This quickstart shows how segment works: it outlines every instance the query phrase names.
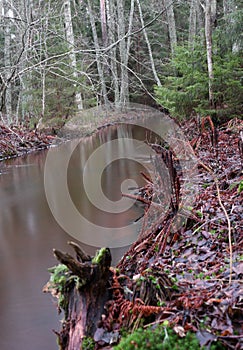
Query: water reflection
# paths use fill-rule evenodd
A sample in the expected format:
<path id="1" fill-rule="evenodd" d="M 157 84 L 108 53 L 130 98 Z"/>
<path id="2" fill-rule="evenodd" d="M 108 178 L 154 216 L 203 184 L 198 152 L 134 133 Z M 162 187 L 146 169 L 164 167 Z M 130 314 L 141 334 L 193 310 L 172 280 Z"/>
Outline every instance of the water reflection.
<path id="1" fill-rule="evenodd" d="M 127 139 L 132 137 L 132 128 L 124 126 L 119 128 L 111 127 L 96 138 L 87 139 L 85 143 L 79 143 L 74 152 L 70 160 L 68 170 L 68 182 L 69 192 L 74 203 L 81 214 L 90 221 L 100 226 L 107 227 L 122 227 L 128 223 L 134 221 L 141 216 L 141 209 L 134 205 L 131 209 L 131 200 L 122 198 L 122 183 L 128 179 L 132 179 L 137 187 L 144 185 L 144 181 L 140 174 L 141 171 L 146 171 L 143 165 L 135 159 L 124 159 L 125 155 L 132 154 L 133 143 L 129 143 Z M 101 144 L 107 145 L 94 160 L 86 162 L 89 158 L 99 146 Z M 118 206 L 119 213 L 114 212 L 115 201 L 124 201 L 124 207 L 130 207 L 122 212 Z M 116 139 L 120 140 L 118 144 L 109 143 L 109 140 L 114 140 Z M 83 179 L 88 180 L 88 187 L 84 188 L 84 184 Z M 143 153 L 145 161 L 150 156 Z M 114 157 L 114 148 L 117 147 L 116 152 Z M 106 203 L 109 198 L 108 204 L 103 202 L 103 198 Z M 125 192 L 130 192 L 128 188 Z"/>
<path id="2" fill-rule="evenodd" d="M 51 249 L 55 246 L 64 246 L 67 235 L 59 229 L 49 212 L 43 190 L 43 177 L 42 172 L 45 156 L 45 152 L 39 154 L 0 163 L 4 171 L 0 178 L 1 203 L 0 232 L 1 245 L 0 250 L 0 310 L 0 349 L 33 349 L 33 344 L 35 349 L 55 349 L 55 338 L 52 334 L 51 329 L 58 326 L 58 318 L 51 308 L 51 301 L 41 293 L 42 284 L 48 279 L 47 268 L 56 262 L 51 255 Z"/>
<path id="3" fill-rule="evenodd" d="M 50 329 L 59 329 L 59 319 L 52 304 L 51 297 L 43 294 L 41 289 L 49 277 L 47 268 L 57 263 L 51 252 L 54 247 L 64 251 L 70 251 L 66 243 L 72 238 L 58 225 L 49 209 L 44 192 L 43 173 L 46 151 L 16 159 L 0 163 L 0 207 L 1 211 L 0 222 L 0 311 L 0 350 L 16 349 L 21 350 L 52 350 L 57 348 L 55 338 Z M 117 129 L 111 129 L 95 137 L 85 139 L 74 152 L 68 168 L 68 183 L 72 199 L 78 209 L 91 220 L 96 219 L 102 225 L 107 226 L 122 225 L 126 222 L 131 222 L 141 215 L 141 209 L 134 207 L 121 215 L 104 213 L 94 207 L 88 200 L 83 191 L 82 172 L 87 158 L 99 144 L 120 135 L 126 131 Z M 122 196 L 120 187 L 123 180 L 130 176 L 140 185 L 144 184 L 140 176 L 141 166 L 135 162 L 121 160 L 110 164 L 105 170 L 101 179 L 105 195 L 111 200 L 119 200 Z M 114 263 L 118 260 L 127 248 L 112 249 Z M 88 254 L 94 254 L 95 247 L 84 246 Z M 108 150 L 105 156 L 107 161 L 112 153 L 112 149 Z M 57 155 L 63 149 L 60 147 L 55 149 Z M 138 138 L 144 139 L 144 134 L 139 136 L 140 131 L 138 130 Z M 136 132 L 127 129 L 126 133 Z M 144 162 L 149 161 L 145 157 Z M 126 147 L 125 143 L 120 146 Z"/>

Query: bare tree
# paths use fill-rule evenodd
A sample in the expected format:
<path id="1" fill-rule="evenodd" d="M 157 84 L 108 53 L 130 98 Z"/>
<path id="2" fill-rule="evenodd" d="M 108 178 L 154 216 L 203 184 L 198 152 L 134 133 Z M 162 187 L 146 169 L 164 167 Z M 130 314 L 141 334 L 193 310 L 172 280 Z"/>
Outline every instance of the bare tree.
<path id="1" fill-rule="evenodd" d="M 76 1 L 70 0 L 59 1 L 47 0 L 0 0 L 0 28 L 2 40 L 0 42 L 1 51 L 0 60 L 0 111 L 10 123 L 13 117 L 16 121 L 18 116 L 30 113 L 34 115 L 50 115 L 68 113 L 73 110 L 70 106 L 77 105 L 79 109 L 94 104 L 94 95 L 97 102 L 108 103 L 110 99 L 115 101 L 116 106 L 122 106 L 128 102 L 132 91 L 138 94 L 147 89 L 153 80 L 159 87 L 161 83 L 157 68 L 157 62 L 164 62 L 174 54 L 179 30 L 174 11 L 179 2 L 184 15 L 190 9 L 189 23 L 180 21 L 183 31 L 183 39 L 189 24 L 188 38 L 189 47 L 193 47 L 196 34 L 200 33 L 203 38 L 202 45 L 206 40 L 209 85 L 209 100 L 213 106 L 213 66 L 212 37 L 213 25 L 219 12 L 217 6 L 224 9 L 224 20 L 227 25 L 228 41 L 231 45 L 230 50 L 239 51 L 240 43 L 237 34 L 236 0 L 223 0 L 222 2 L 201 0 L 176 1 L 172 0 L 143 0 L 101 0 L 97 1 L 85 0 Z M 170 50 L 165 50 L 169 35 Z M 162 13 L 166 14 L 166 24 L 162 17 Z M 78 90 L 82 86 L 82 91 Z"/>
<path id="2" fill-rule="evenodd" d="M 144 22 L 143 15 L 140 3 L 140 0 L 136 0 L 137 5 L 139 10 L 139 14 L 143 32 L 148 49 L 149 56 L 153 74 L 157 85 L 160 86 L 161 86 L 161 82 L 158 76 L 154 62 L 153 55 L 149 39 L 148 38 L 148 37 Z"/>
<path id="3" fill-rule="evenodd" d="M 107 44 L 107 39 L 108 41 L 107 34 L 107 26 L 106 9 L 105 0 L 100 0 L 100 11 L 101 23 L 102 37 L 103 45 L 106 46 Z"/>
<path id="4" fill-rule="evenodd" d="M 7 116 L 7 122 L 18 122 L 19 115 L 22 114 L 23 118 L 24 106 L 24 94 L 26 90 L 27 83 L 30 73 L 29 71 L 24 77 L 19 72 L 24 70 L 29 63 L 29 54 L 33 55 L 34 48 L 32 45 L 32 29 L 34 26 L 32 16 L 32 0 L 18 1 L 20 2 L 7 1 L 4 3 L 3 12 L 3 25 L 5 41 L 4 50 L 4 64 L 2 68 L 4 77 L 1 88 L 1 112 Z M 29 94 L 29 100 L 31 97 Z"/>
<path id="5" fill-rule="evenodd" d="M 212 27 L 215 26 L 216 26 L 217 14 L 217 0 L 211 0 L 211 21 Z"/>
<path id="6" fill-rule="evenodd" d="M 207 57 L 208 77 L 208 83 L 209 101 L 211 106 L 213 106 L 214 102 L 213 87 L 213 79 L 214 77 L 213 66 L 212 39 L 212 13 L 211 0 L 206 0 L 205 3 L 204 9 L 205 13 L 205 29 L 206 47 Z"/>
<path id="7" fill-rule="evenodd" d="M 101 87 L 101 92 L 102 98 L 105 104 L 108 104 L 107 90 L 106 85 L 104 73 L 104 65 L 102 61 L 102 54 L 100 48 L 97 31 L 96 28 L 95 20 L 90 0 L 87 0 L 88 11 L 89 15 L 92 32 L 94 43 L 96 59 L 97 68 L 99 76 Z"/>
<path id="8" fill-rule="evenodd" d="M 129 21 L 127 35 L 127 42 L 126 51 L 125 60 L 124 64 L 126 68 L 126 72 L 127 88 L 127 101 L 129 98 L 129 89 L 128 74 L 128 70 L 127 68 L 130 54 L 131 42 L 131 36 L 133 23 L 134 15 L 135 0 L 131 0 L 129 17 Z"/>
<path id="9" fill-rule="evenodd" d="M 172 56 L 174 55 L 174 51 L 176 46 L 177 46 L 177 37 L 175 20 L 174 11 L 173 1 L 169 0 L 164 0 L 164 4 L 166 9 L 167 18 L 169 34 L 171 51 Z"/>
<path id="10" fill-rule="evenodd" d="M 108 56 L 109 67 L 111 74 L 111 86 L 113 90 L 114 94 L 114 97 L 115 105 L 119 105 L 120 101 L 120 87 L 118 73 L 117 51 L 116 46 L 113 46 L 109 51 L 109 58 Z M 117 20 L 115 3 L 114 0 L 106 0 L 107 25 L 108 29 L 108 44 L 110 45 L 116 41 L 116 35 L 115 37 L 116 29 L 116 22 Z"/>
<path id="11" fill-rule="evenodd" d="M 109 70 L 111 73 L 111 85 L 113 88 L 115 105 L 119 108 L 122 108 L 129 100 L 128 64 L 131 44 L 131 34 L 133 22 L 134 8 L 134 0 L 131 0 L 130 10 L 128 20 L 125 11 L 124 1 L 106 0 L 107 27 L 108 29 L 108 46 L 111 46 L 107 54 L 107 61 L 109 65 Z M 117 41 L 117 45 L 112 45 Z"/>
<path id="12" fill-rule="evenodd" d="M 193 49 L 194 47 L 194 43 L 196 35 L 197 23 L 197 10 L 198 0 L 191 0 L 190 5 L 190 11 L 189 24 L 189 28 L 188 43 L 189 47 Z"/>
<path id="13" fill-rule="evenodd" d="M 11 51 L 11 37 L 13 25 L 13 18 L 14 14 L 12 8 L 12 4 L 5 1 L 3 8 L 4 18 L 5 16 L 4 25 L 4 65 L 5 69 L 4 70 L 4 74 L 2 78 L 2 102 L 1 111 L 5 110 L 6 120 L 9 124 L 12 120 L 12 93 L 11 76 L 12 72 Z"/>
<path id="14" fill-rule="evenodd" d="M 71 7 L 70 0 L 65 0 L 64 3 L 64 11 L 65 27 L 66 37 L 70 53 L 69 54 L 72 70 L 73 68 L 73 77 L 75 81 L 78 77 L 76 55 L 74 51 L 74 47 L 75 45 L 73 27 L 72 20 Z M 82 110 L 83 108 L 83 104 L 82 99 L 81 92 L 79 91 L 75 91 L 75 99 L 78 110 Z M 77 89 L 77 86 L 74 82 L 74 86 L 75 90 Z"/>
<path id="15" fill-rule="evenodd" d="M 198 0 L 197 3 L 197 14 L 198 30 L 200 37 L 202 45 L 203 45 L 205 39 L 204 28 L 205 30 L 204 19 L 204 12 L 203 7 L 200 1 L 201 0 Z"/>
<path id="16" fill-rule="evenodd" d="M 119 45 L 120 67 L 120 96 L 119 103 L 121 107 L 125 105 L 128 101 L 129 97 L 128 96 L 128 83 L 127 60 L 127 56 L 128 54 L 126 49 L 125 30 L 124 4 L 123 0 L 117 0 L 117 21 L 118 35 L 118 39 L 120 39 Z"/>

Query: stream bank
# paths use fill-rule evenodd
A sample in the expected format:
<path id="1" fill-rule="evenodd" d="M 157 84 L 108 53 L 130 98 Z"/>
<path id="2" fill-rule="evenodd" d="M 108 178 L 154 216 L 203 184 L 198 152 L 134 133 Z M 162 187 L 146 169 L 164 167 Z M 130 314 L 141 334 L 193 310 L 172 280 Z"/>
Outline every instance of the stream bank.
<path id="1" fill-rule="evenodd" d="M 49 148 L 52 144 L 56 145 L 66 140 L 71 140 L 75 138 L 80 138 L 92 135 L 94 133 L 102 129 L 115 124 L 128 122 L 140 118 L 161 115 L 161 112 L 151 107 L 134 103 L 128 105 L 121 110 L 119 110 L 113 106 L 113 104 L 107 107 L 100 106 L 91 108 L 77 113 L 75 116 L 71 116 L 67 118 L 53 118 L 43 122 L 43 117 L 31 127 L 29 121 L 15 125 L 8 126 L 0 123 L 0 161 L 6 159 L 12 158 L 25 155 L 31 152 L 37 151 Z"/>
<path id="2" fill-rule="evenodd" d="M 73 300 L 70 304 L 70 297 L 75 292 L 77 302 L 81 303 L 81 311 L 88 301 L 83 297 L 92 285 L 92 277 L 82 285 L 77 284 L 84 268 L 95 269 L 97 263 L 90 258 L 88 262 L 80 261 L 78 252 L 76 259 L 55 250 L 56 258 L 69 269 L 66 276 L 59 275 L 63 282 L 68 277 L 67 284 L 62 285 L 63 294 L 59 292 L 59 282 L 47 285 L 45 291 L 50 291 L 59 298 L 64 297 L 63 309 L 65 316 L 61 331 L 57 332 L 61 350 L 75 350 L 72 334 L 78 340 L 77 349 L 87 337 L 92 339 L 94 349 L 113 348 L 120 338 L 121 330 L 131 331 L 137 328 L 167 324 L 182 337 L 190 330 L 195 333 L 201 346 L 209 347 L 217 341 L 227 349 L 241 349 L 243 344 L 242 319 L 242 287 L 243 265 L 242 259 L 243 241 L 243 227 L 242 204 L 243 179 L 242 168 L 243 160 L 241 135 L 243 122 L 235 119 L 216 129 L 210 118 L 205 118 L 202 125 L 195 120 L 187 121 L 182 125 L 198 158 L 199 182 L 199 189 L 194 207 L 187 207 L 188 218 L 178 230 L 171 230 L 174 218 L 180 207 L 180 184 L 183 180 L 174 155 L 162 147 L 157 146 L 158 157 L 164 161 L 171 175 L 171 185 L 173 189 L 173 199 L 167 212 L 162 219 L 158 216 L 151 221 L 146 215 L 146 208 L 144 215 L 145 224 L 138 238 L 125 254 L 116 267 L 110 269 L 110 274 L 107 273 L 106 285 L 108 296 L 100 307 L 102 316 L 95 330 L 90 331 L 89 323 L 80 325 L 80 312 L 73 318 Z M 149 196 L 151 192 L 161 196 L 157 184 L 163 180 L 158 171 L 157 177 L 158 183 L 153 183 L 149 178 L 147 185 L 141 190 L 147 203 L 153 204 Z M 106 272 L 109 267 L 108 263 L 103 266 Z M 77 274 L 77 266 L 81 268 Z M 134 349 L 138 348 L 134 342 Z M 70 265 L 70 260 L 75 263 Z"/>

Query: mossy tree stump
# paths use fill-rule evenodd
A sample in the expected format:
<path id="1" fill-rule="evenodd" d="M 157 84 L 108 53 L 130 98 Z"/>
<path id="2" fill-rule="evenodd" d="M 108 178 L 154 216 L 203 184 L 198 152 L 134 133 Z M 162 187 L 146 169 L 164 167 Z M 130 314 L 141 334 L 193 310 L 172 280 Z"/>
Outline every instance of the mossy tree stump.
<path id="1" fill-rule="evenodd" d="M 52 293 L 59 301 L 59 308 L 64 311 L 64 319 L 62 323 L 62 328 L 60 332 L 55 332 L 58 336 L 59 345 L 61 350 L 67 350 L 82 349 L 82 342 L 85 337 L 93 337 L 103 313 L 105 304 L 109 298 L 109 282 L 111 275 L 110 269 L 111 261 L 111 254 L 109 248 L 101 248 L 93 259 L 85 254 L 79 246 L 75 243 L 69 242 L 76 252 L 76 259 L 69 254 L 65 254 L 57 250 L 54 250 L 54 255 L 61 264 L 49 270 L 52 274 L 50 280 L 44 288 L 44 291 Z"/>

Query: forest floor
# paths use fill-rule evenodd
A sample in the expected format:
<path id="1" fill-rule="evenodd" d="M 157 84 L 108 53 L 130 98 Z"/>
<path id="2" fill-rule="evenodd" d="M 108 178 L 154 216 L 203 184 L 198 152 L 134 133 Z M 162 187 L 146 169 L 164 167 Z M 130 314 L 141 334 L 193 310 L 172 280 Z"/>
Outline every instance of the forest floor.
<path id="1" fill-rule="evenodd" d="M 10 158 L 21 156 L 31 152 L 36 151 L 42 150 L 47 148 L 56 140 L 56 136 L 44 133 L 41 133 L 36 130 L 25 125 L 15 125 L 7 126 L 0 123 L 0 161 Z"/>
<path id="2" fill-rule="evenodd" d="M 170 231 L 173 213 L 171 212 L 154 226 L 149 224 L 141 239 L 134 243 L 118 265 L 120 273 L 130 277 L 131 281 L 139 281 L 138 295 L 148 306 L 162 305 L 161 314 L 154 318 L 152 325 L 166 321 L 181 337 L 188 331 L 196 332 L 200 345 L 208 347 L 218 339 L 227 349 L 243 349 L 243 318 L 242 313 L 243 297 L 243 174 L 242 170 L 243 160 L 243 143 L 240 134 L 243 129 L 243 121 L 235 119 L 215 129 L 210 118 L 203 120 L 208 123 L 207 127 L 197 124 L 195 120 L 188 121 L 181 125 L 189 140 L 198 158 L 199 178 L 199 187 L 195 202 L 190 209 L 186 224 L 172 235 Z M 149 182 L 145 189 L 145 193 L 153 193 L 157 191 Z M 149 314 L 149 310 L 140 306 L 140 318 Z M 135 303 L 133 307 L 134 315 L 138 316 Z M 126 277 L 125 285 L 129 287 L 129 282 Z M 133 311 L 128 322 L 132 322 Z M 157 311 L 151 307 L 151 313 Z"/>
<path id="3" fill-rule="evenodd" d="M 189 210 L 188 219 L 182 227 L 171 235 L 171 225 L 174 213 L 178 210 L 180 203 L 174 203 L 173 207 L 160 222 L 158 218 L 143 231 L 140 237 L 130 248 L 118 264 L 120 279 L 114 276 L 113 291 L 123 291 L 121 299 L 113 297 L 112 309 L 107 308 L 107 317 L 103 321 L 103 327 L 106 331 L 106 340 L 113 337 L 118 327 L 134 329 L 142 324 L 158 324 L 166 321 L 182 337 L 188 330 L 196 332 L 200 345 L 208 346 L 217 339 L 228 349 L 241 349 L 243 345 L 243 319 L 242 315 L 243 297 L 243 210 L 243 174 L 242 170 L 243 160 L 243 121 L 234 119 L 216 128 L 209 117 L 202 126 L 193 119 L 180 125 L 187 137 L 198 159 L 199 182 L 195 204 Z M 23 127 L 7 127 L 0 124 L 0 160 L 24 154 L 30 151 L 49 147 L 56 137 Z M 151 201 L 150 194 L 158 190 L 148 178 L 147 185 L 139 191 L 138 200 L 145 199 L 145 216 Z M 164 151 L 158 149 L 158 156 L 164 158 Z M 105 344 L 102 337 L 96 341 L 101 346 Z M 128 296 L 132 290 L 133 297 Z M 168 163 L 167 166 L 177 167 Z M 116 314 L 111 310 L 117 310 Z"/>
<path id="4" fill-rule="evenodd" d="M 243 349 L 243 319 L 242 315 L 243 295 L 243 177 L 242 169 L 243 159 L 243 120 L 233 119 L 222 125 L 215 127 L 209 116 L 200 123 L 194 119 L 185 122 L 180 125 L 187 137 L 190 145 L 193 149 L 197 158 L 198 175 L 197 192 L 192 205 L 185 208 L 187 218 L 178 229 L 172 229 L 174 220 L 179 211 L 181 198 L 180 189 L 183 182 L 183 175 L 175 155 L 167 147 L 151 144 L 157 152 L 156 183 L 144 175 L 147 184 L 133 195 L 144 204 L 144 222 L 139 237 L 125 254 L 116 267 L 111 269 L 113 276 L 110 282 L 110 298 L 105 307 L 106 312 L 94 336 L 95 349 L 113 349 L 109 344 L 116 343 L 121 330 L 133 331 L 140 327 L 148 328 L 150 325 L 154 328 L 160 324 L 172 327 L 181 338 L 189 331 L 195 332 L 200 345 L 208 348 L 217 342 L 226 349 Z M 160 200 L 163 196 L 164 172 L 160 172 L 159 159 L 164 162 L 171 176 L 172 197 L 170 206 L 166 214 L 160 215 L 161 208 L 154 199 L 156 197 Z M 135 338 L 129 342 L 129 349 L 139 348 Z M 66 327 L 60 334 L 66 339 Z M 149 343 L 142 348 L 152 347 Z"/>

